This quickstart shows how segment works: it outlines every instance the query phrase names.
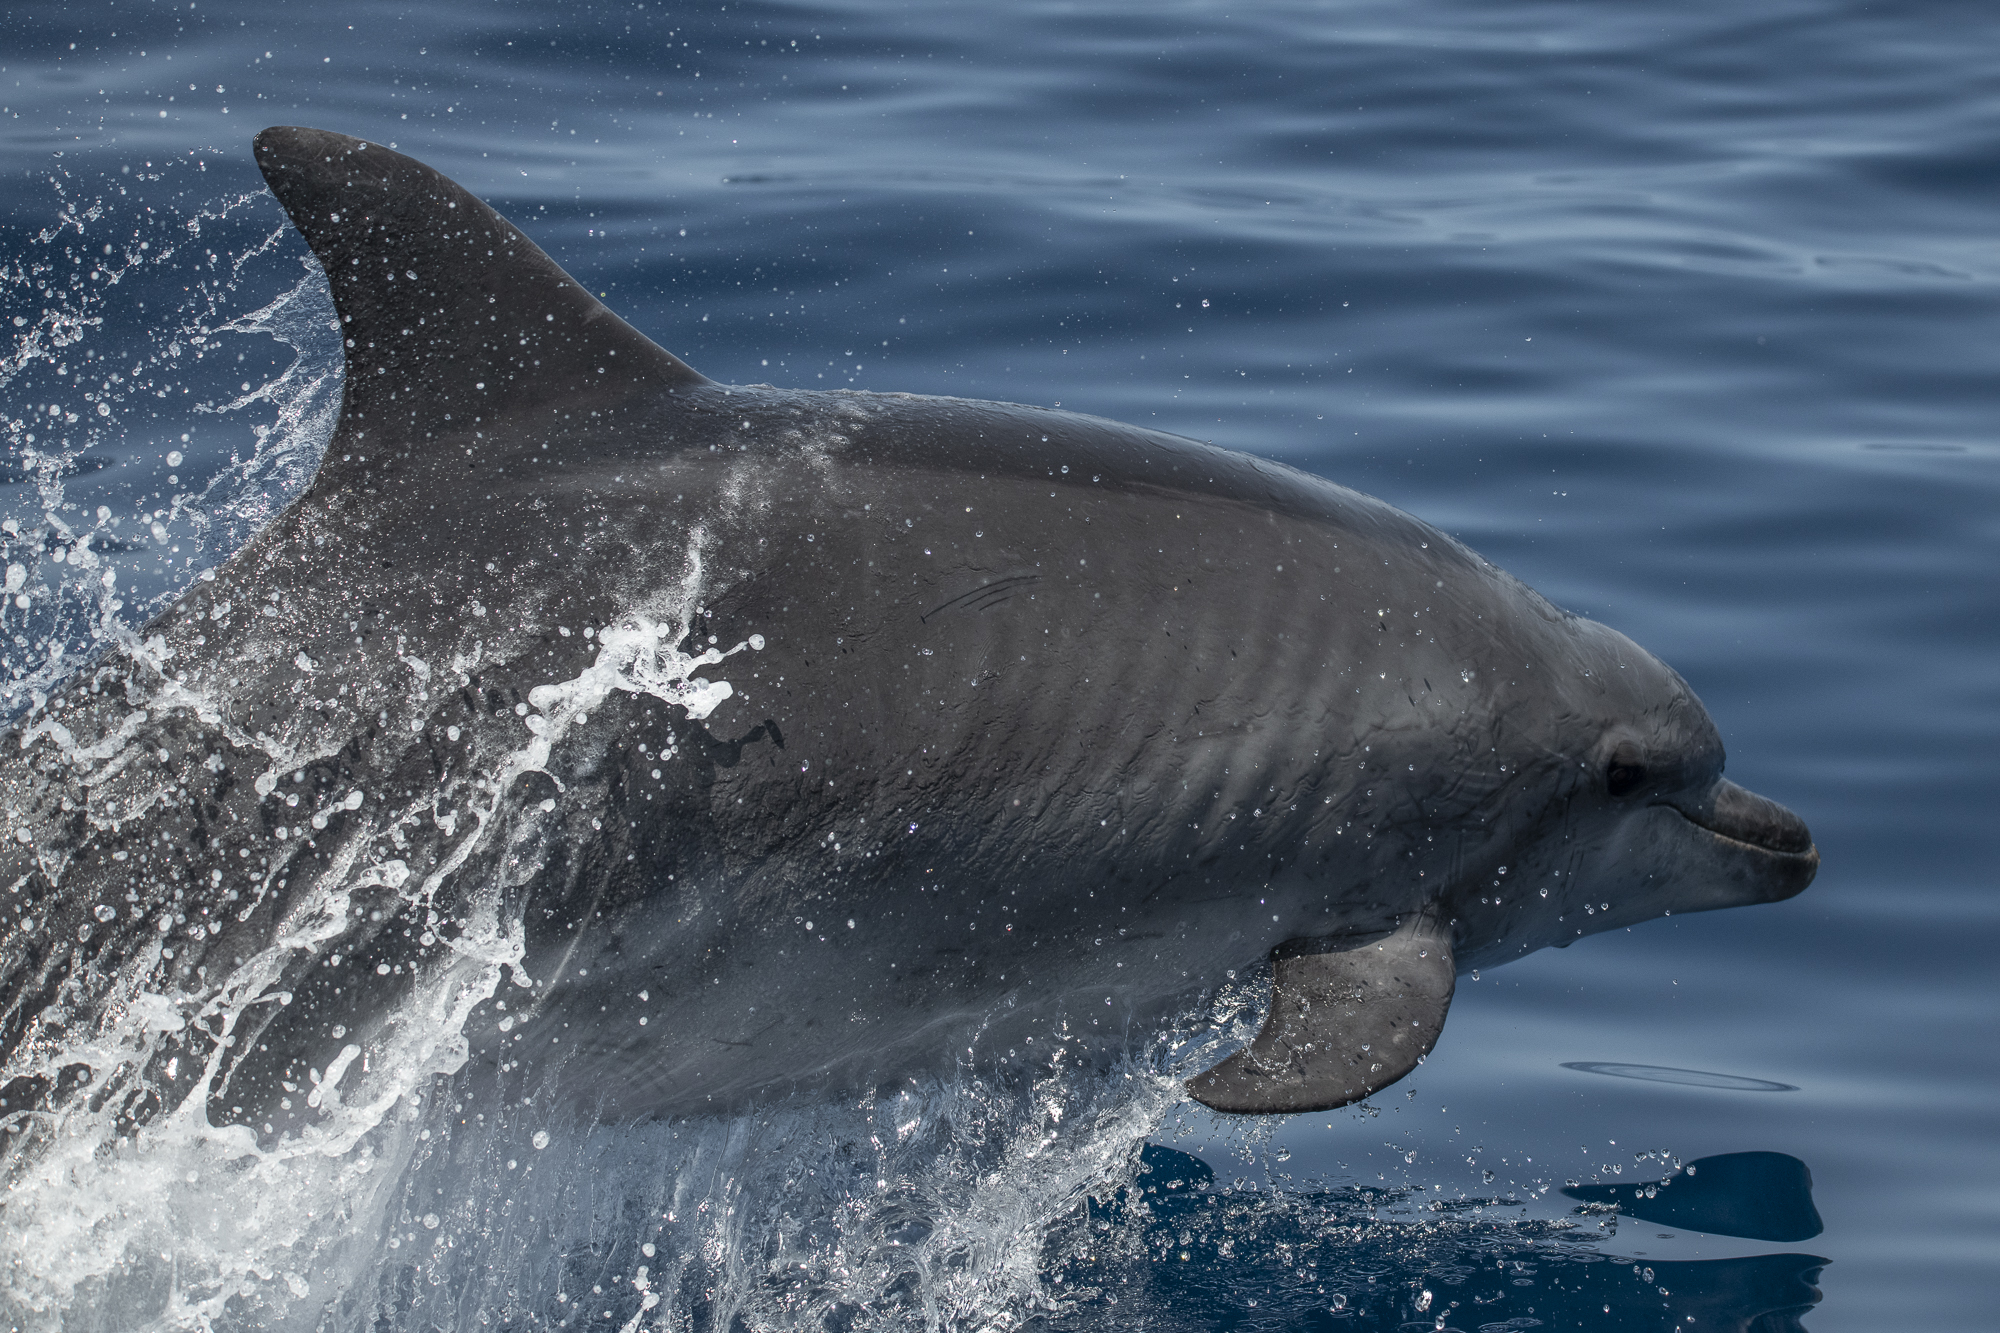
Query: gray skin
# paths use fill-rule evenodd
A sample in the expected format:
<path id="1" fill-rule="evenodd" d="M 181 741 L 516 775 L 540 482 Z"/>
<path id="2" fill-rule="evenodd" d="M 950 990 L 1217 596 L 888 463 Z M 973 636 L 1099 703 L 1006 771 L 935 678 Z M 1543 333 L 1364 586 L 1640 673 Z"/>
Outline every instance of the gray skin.
<path id="1" fill-rule="evenodd" d="M 308 493 L 127 648 L 23 718 L 6 750 L 7 876 L 31 907 L 0 941 L 0 1102 L 51 1106 L 85 1085 L 124 1099 L 131 1117 L 202 1094 L 212 1116 L 283 1132 L 310 1112 L 272 1109 L 348 1042 L 378 1052 L 424 979 L 449 966 L 480 920 L 518 921 L 516 969 L 463 1019 L 474 1075 L 558 1087 L 609 1115 L 686 1114 L 949 1066 L 1006 1067 L 1125 1049 L 1233 976 L 1274 958 L 1277 984 L 1264 1034 L 1191 1088 L 1220 1109 L 1282 1112 L 1342 1104 L 1402 1075 L 1436 1039 L 1455 973 L 1666 914 L 1781 900 L 1806 887 L 1818 860 L 1800 820 L 1724 780 L 1718 734 L 1685 681 L 1617 632 L 1561 611 L 1451 538 L 1381 502 L 1278 465 L 1160 433 L 1057 410 L 951 399 L 714 385 L 616 318 L 489 208 L 409 157 L 328 132 L 275 128 L 257 136 L 258 163 L 328 273 L 349 346 L 339 430 Z M 196 1019 L 134 1070 L 64 1066 L 64 1038 L 105 1025 L 134 967 Z M 601 629 L 667 624 L 666 647 L 579 705 L 546 691 L 604 668 Z M 733 687 L 711 712 L 685 706 L 703 679 Z M 218 1003 L 286 991 L 289 1004 L 236 1003 L 226 1044 Z M 674 660 L 762 641 L 678 674 Z"/>

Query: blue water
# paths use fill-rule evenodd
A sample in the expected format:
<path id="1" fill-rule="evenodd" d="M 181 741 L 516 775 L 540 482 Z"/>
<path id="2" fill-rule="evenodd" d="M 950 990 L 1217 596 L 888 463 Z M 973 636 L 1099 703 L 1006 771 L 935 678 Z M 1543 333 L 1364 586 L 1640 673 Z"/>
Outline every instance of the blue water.
<path id="1" fill-rule="evenodd" d="M 1998 15 L 1958 4 L 1304 4 L 259 4 L 12 4 L 0 24 L 0 395 L 12 560 L 42 596 L 4 625 L 7 680 L 23 698 L 228 552 L 310 472 L 315 398 L 300 389 L 238 403 L 312 348 L 226 329 L 310 276 L 247 151 L 264 124 L 311 124 L 396 144 L 487 198 L 630 320 L 714 379 L 1053 402 L 1285 460 L 1428 518 L 1568 607 L 1613 624 L 1675 665 L 1703 696 L 1729 744 L 1731 776 L 1805 816 L 1825 858 L 1811 891 L 1780 905 L 1657 922 L 1466 979 L 1428 1064 L 1370 1107 L 1249 1126 L 1172 1111 L 1150 1137 L 1205 1159 L 1214 1181 L 1146 1218 L 1107 1197 L 1008 1222 L 1046 1235 L 1038 1306 L 812 1304 L 812 1327 L 933 1326 L 1426 1328 L 1780 1328 L 1789 1302 L 1814 1331 L 1989 1328 L 2000 1247 L 2000 973 L 1994 813 L 2000 791 L 2000 307 Z M 1657 1179 L 1672 1161 L 1758 1149 L 1807 1163 L 1824 1234 L 1787 1246 L 1575 1212 L 1565 1182 Z M 1565 1067 L 1582 1061 L 1670 1067 L 1790 1086 L 1781 1092 L 1617 1077 Z M 95 527 L 119 604 L 48 551 Z"/>

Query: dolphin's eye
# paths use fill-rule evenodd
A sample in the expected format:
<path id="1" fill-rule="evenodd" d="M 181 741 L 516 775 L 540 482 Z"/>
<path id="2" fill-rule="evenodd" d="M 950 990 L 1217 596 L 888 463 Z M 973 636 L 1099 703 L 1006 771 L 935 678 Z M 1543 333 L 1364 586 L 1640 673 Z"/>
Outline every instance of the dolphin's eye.
<path id="1" fill-rule="evenodd" d="M 1619 746 L 1607 765 L 1606 782 L 1608 793 L 1615 798 L 1627 796 L 1647 783 L 1648 773 L 1635 746 L 1626 743 Z"/>

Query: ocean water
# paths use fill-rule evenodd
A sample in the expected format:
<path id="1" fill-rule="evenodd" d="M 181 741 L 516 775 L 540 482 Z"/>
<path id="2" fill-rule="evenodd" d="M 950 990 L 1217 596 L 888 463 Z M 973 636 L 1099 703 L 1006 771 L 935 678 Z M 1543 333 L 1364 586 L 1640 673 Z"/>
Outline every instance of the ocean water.
<path id="1" fill-rule="evenodd" d="M 1993 242 L 1999 19 L 1966 6 L 1519 4 L 364 4 L 282 7 L 206 1 L 12 6 L 0 20 L 0 504 L 10 595 L 0 641 L 8 713 L 107 650 L 256 530 L 310 476 L 339 395 L 326 289 L 250 161 L 249 136 L 267 124 L 307 124 L 395 143 L 489 200 L 630 321 L 714 379 L 1056 402 L 1279 459 L 1383 498 L 1450 531 L 1563 605 L 1618 627 L 1684 673 L 1724 731 L 1732 777 L 1803 815 L 1825 859 L 1808 893 L 1778 905 L 1656 922 L 1463 979 L 1444 1036 L 1422 1070 L 1359 1109 L 1239 1122 L 1185 1104 L 1161 1060 L 1027 1086 L 965 1076 L 880 1099 L 679 1125 L 593 1126 L 539 1115 L 465 1125 L 431 1104 L 303 1157 L 232 1175 L 187 1140 L 129 1147 L 81 1135 L 11 1166 L 0 1214 L 0 1325 L 24 1328 L 1153 1328 L 1956 1330 L 1990 1327 L 2000 1236 L 1995 850 L 2000 694 L 1999 252 Z M 1564 1187 L 1656 1181 L 1688 1163 L 1743 1152 L 1783 1153 L 1809 1167 L 1820 1234 L 1783 1242 L 1608 1212 Z"/>

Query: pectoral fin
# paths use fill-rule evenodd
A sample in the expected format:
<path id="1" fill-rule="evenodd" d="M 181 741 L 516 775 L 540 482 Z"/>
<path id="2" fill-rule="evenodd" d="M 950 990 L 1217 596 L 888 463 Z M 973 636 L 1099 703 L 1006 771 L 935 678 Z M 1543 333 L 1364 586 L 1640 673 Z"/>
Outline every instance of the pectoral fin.
<path id="1" fill-rule="evenodd" d="M 1338 939 L 1290 940 L 1273 951 L 1274 980 L 1270 1014 L 1253 1042 L 1186 1085 L 1192 1097 L 1215 1110 L 1245 1114 L 1276 1114 L 1324 1110 L 1350 1104 L 1402 1078 L 1429 1052 L 1441 1031 L 1455 985 L 1455 968 L 1449 934 L 1427 918 L 1418 916 L 1388 936 L 1357 945 Z"/>

